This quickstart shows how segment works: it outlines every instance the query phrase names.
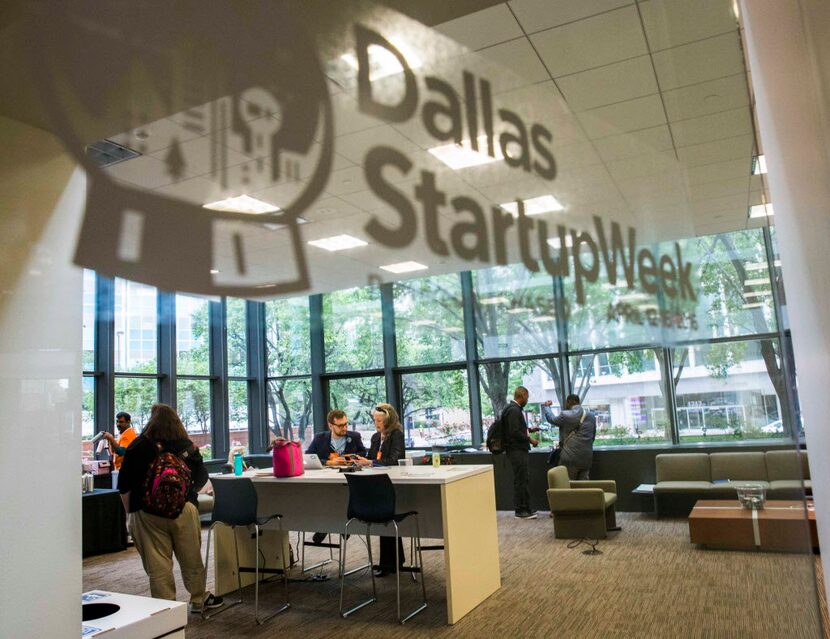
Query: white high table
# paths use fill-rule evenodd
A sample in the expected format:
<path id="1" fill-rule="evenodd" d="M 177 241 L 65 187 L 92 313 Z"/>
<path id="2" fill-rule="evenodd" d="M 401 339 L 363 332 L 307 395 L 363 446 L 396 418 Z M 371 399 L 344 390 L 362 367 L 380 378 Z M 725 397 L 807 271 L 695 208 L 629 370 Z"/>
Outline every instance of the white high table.
<path id="1" fill-rule="evenodd" d="M 448 624 L 454 624 L 499 588 L 501 584 L 493 470 L 492 465 L 449 465 L 440 467 L 418 466 L 363 469 L 362 475 L 387 473 L 396 487 L 397 512 L 418 510 L 421 538 L 443 539 Z M 348 496 L 345 474 L 329 469 L 307 471 L 303 476 L 288 478 L 275 478 L 271 476 L 250 476 L 258 495 L 258 509 L 261 516 L 280 512 L 284 530 L 341 533 L 345 527 Z M 394 535 L 393 527 L 374 526 L 371 533 Z M 408 519 L 401 527 L 402 536 L 408 536 L 415 529 Z M 366 530 L 353 524 L 349 529 L 356 533 Z"/>

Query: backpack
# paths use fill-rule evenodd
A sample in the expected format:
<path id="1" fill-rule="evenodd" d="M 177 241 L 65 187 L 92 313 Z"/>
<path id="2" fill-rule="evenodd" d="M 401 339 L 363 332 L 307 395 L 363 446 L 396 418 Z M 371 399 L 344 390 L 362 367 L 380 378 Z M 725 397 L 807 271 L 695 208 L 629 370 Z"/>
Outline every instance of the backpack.
<path id="1" fill-rule="evenodd" d="M 158 443 L 158 454 L 149 467 L 146 477 L 143 504 L 143 510 L 151 514 L 175 520 L 182 512 L 187 501 L 187 495 L 191 486 L 191 472 L 184 459 L 173 453 L 162 449 Z"/>
<path id="2" fill-rule="evenodd" d="M 488 450 L 494 455 L 498 455 L 505 452 L 505 448 L 504 435 L 502 421 L 502 416 L 498 416 L 488 429 L 486 439 L 486 445 Z"/>

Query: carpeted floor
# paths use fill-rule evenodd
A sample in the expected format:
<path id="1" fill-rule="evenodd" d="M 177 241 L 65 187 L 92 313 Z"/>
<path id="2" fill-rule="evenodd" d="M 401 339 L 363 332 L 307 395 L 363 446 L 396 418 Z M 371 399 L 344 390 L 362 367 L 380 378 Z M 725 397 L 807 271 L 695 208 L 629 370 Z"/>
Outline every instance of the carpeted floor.
<path id="1" fill-rule="evenodd" d="M 690 545 L 686 519 L 656 521 L 650 514 L 618 513 L 622 531 L 599 543 L 603 555 L 583 556 L 585 546 L 569 549 L 567 540 L 554 540 L 552 521 L 542 512 L 538 520 L 516 521 L 510 513 L 499 513 L 502 588 L 453 627 L 445 625 L 443 567 L 441 552 L 425 553 L 429 608 L 401 628 L 395 621 L 394 576 L 378 580 L 379 600 L 343 621 L 337 614 L 339 587 L 336 578 L 325 582 L 297 581 L 291 583 L 292 609 L 258 627 L 253 620 L 252 588 L 245 598 L 252 600 L 206 622 L 191 614 L 186 633 L 189 639 L 246 637 L 392 639 L 399 637 L 463 637 L 628 638 L 632 637 L 749 638 L 822 638 L 815 570 L 817 563 L 812 555 L 704 550 Z M 83 590 L 102 589 L 149 596 L 148 582 L 134 549 L 84 560 Z M 280 584 L 265 584 L 261 589 L 261 605 L 275 604 L 283 593 Z M 349 591 L 355 602 L 370 586 L 368 574 L 354 575 L 356 587 Z M 415 602 L 420 590 L 409 581 L 404 581 L 404 607 Z M 366 548 L 350 542 L 349 559 L 359 562 Z M 187 597 L 177 575 L 180 601 Z"/>

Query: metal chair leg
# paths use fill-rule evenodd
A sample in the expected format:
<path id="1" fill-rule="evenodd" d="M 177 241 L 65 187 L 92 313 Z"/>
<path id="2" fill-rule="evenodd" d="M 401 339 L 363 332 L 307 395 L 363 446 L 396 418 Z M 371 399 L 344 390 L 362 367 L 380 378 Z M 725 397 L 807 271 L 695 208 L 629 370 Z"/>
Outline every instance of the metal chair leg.
<path id="1" fill-rule="evenodd" d="M 376 601 L 377 597 L 374 573 L 372 570 L 372 597 L 345 611 L 343 609 L 345 582 L 346 576 L 365 568 L 365 565 L 347 572 L 345 569 L 345 563 L 347 554 L 348 532 L 349 527 L 354 519 L 350 519 L 346 524 L 341 540 L 340 565 L 339 571 L 341 584 L 340 593 L 340 604 L 339 611 L 342 617 L 345 618 L 354 612 Z M 373 564 L 370 538 L 369 537 L 371 524 L 367 524 L 367 529 L 366 536 L 369 560 L 368 566 L 371 570 Z"/>
<path id="2" fill-rule="evenodd" d="M 322 575 L 322 567 L 334 561 L 333 554 L 333 550 L 331 546 L 329 546 L 330 558 L 317 563 L 306 568 L 305 565 L 305 555 L 306 535 L 305 531 L 300 532 L 301 556 L 301 572 L 304 573 L 314 570 L 316 568 L 320 568 L 319 575 Z M 328 533 L 326 538 L 327 543 L 331 544 L 331 533 Z"/>
<path id="3" fill-rule="evenodd" d="M 418 515 L 414 515 L 416 530 L 416 544 L 418 549 L 417 558 L 413 555 L 414 570 L 420 570 L 421 574 L 422 597 L 423 597 L 421 605 L 416 608 L 403 618 L 401 616 L 400 593 L 400 571 L 398 542 L 399 532 L 397 522 L 393 522 L 395 529 L 396 562 L 397 586 L 397 603 L 398 619 L 401 625 L 405 624 L 407 621 L 417 615 L 427 607 L 425 584 L 423 570 L 422 554 L 420 549 L 421 543 Z"/>
<path id="4" fill-rule="evenodd" d="M 285 603 L 279 608 L 266 617 L 260 619 L 258 611 L 258 596 L 260 579 L 259 574 L 259 558 L 260 560 L 259 545 L 260 529 L 258 525 L 254 523 L 255 535 L 256 539 L 255 546 L 255 619 L 257 624 L 261 625 L 278 614 L 286 610 L 290 607 L 288 587 L 288 571 L 285 554 L 281 548 L 283 580 L 285 589 Z M 282 533 L 281 517 L 278 519 L 279 527 L 279 533 Z M 278 535 L 282 541 L 282 534 Z"/>
<path id="5" fill-rule="evenodd" d="M 201 613 L 201 619 L 209 619 L 237 605 L 243 603 L 241 579 L 241 575 L 239 569 L 239 563 L 238 544 L 235 532 L 235 527 L 231 526 L 231 530 L 234 540 L 236 554 L 236 558 L 238 589 L 237 588 L 238 600 L 225 604 L 220 608 L 210 614 L 206 614 L 206 610 L 203 606 Z M 223 522 L 215 522 L 209 527 L 208 532 L 207 543 L 205 555 L 205 580 L 207 577 L 207 573 L 209 558 L 211 537 L 214 527 Z"/>

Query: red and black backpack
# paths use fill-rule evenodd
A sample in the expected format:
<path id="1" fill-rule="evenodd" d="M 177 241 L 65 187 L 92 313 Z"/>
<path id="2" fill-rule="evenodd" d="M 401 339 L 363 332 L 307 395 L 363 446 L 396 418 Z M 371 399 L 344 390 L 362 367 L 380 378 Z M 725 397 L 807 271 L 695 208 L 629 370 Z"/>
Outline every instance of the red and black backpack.
<path id="1" fill-rule="evenodd" d="M 164 450 L 160 444 L 156 444 L 158 448 L 158 454 L 149 467 L 144 488 L 143 510 L 151 514 L 171 519 L 176 519 L 184 509 L 192 482 L 190 469 L 181 457 L 171 452 Z"/>

